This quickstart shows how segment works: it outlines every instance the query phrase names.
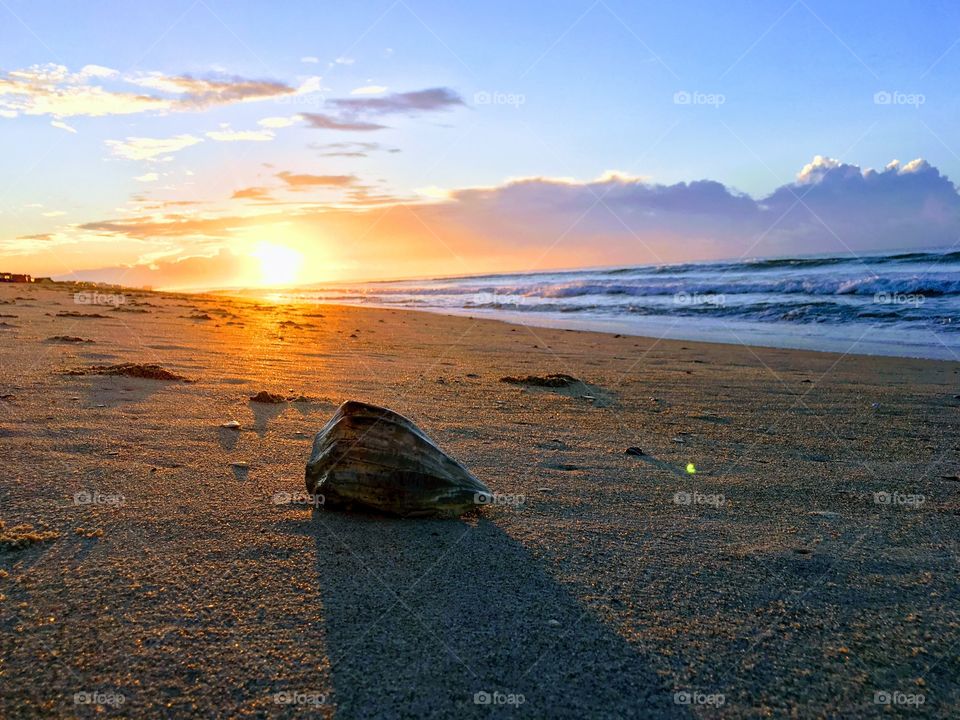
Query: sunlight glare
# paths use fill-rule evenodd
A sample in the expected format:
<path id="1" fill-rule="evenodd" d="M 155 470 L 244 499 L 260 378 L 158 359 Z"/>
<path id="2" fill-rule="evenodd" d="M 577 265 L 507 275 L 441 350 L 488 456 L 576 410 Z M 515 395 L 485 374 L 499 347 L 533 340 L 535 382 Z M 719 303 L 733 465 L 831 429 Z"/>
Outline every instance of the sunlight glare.
<path id="1" fill-rule="evenodd" d="M 297 280 L 303 260 L 303 255 L 299 252 L 286 246 L 261 241 L 250 254 L 260 262 L 260 284 L 267 286 L 289 285 Z"/>

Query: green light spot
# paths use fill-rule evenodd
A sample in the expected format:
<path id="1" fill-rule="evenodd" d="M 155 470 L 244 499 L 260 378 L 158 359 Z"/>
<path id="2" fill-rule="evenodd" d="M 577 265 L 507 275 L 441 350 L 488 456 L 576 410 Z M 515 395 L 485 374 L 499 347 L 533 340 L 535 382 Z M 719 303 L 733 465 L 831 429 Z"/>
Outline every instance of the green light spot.
<path id="1" fill-rule="evenodd" d="M 686 470 L 688 474 L 695 474 L 696 472 L 696 468 L 693 462 L 686 464 Z"/>

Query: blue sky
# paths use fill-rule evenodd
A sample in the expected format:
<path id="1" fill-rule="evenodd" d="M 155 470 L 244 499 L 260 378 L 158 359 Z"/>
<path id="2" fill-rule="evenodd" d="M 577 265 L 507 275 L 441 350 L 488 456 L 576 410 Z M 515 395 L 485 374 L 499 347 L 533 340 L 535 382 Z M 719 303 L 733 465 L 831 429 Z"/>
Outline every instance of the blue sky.
<path id="1" fill-rule="evenodd" d="M 0 246 L 10 265 L 36 266 L 42 272 L 169 260 L 241 247 L 227 232 L 159 237 L 133 233 L 90 236 L 88 225 L 118 219 L 118 208 L 135 217 L 160 211 L 148 202 L 203 201 L 192 213 L 236 215 L 232 192 L 278 185 L 277 173 L 350 177 L 386 202 L 438 197 L 467 188 L 501 187 L 512 178 L 564 178 L 585 184 L 612 170 L 642 182 L 665 185 L 709 178 L 759 199 L 794 181 L 801 168 L 819 154 L 866 170 L 923 157 L 950 179 L 960 176 L 957 79 L 960 66 L 960 6 L 952 3 L 846 2 L 661 3 L 595 2 L 455 3 L 414 0 L 348 3 L 175 1 L 160 3 L 2 1 L 0 14 L 0 74 L 55 64 L 75 74 L 92 64 L 116 73 L 68 81 L 112 91 L 177 94 L 156 84 L 157 77 L 273 82 L 289 87 L 289 93 L 205 104 L 189 109 L 64 115 L 20 108 L 15 117 L 0 117 L 0 145 L 8 170 L 0 201 Z M 429 89 L 446 89 L 461 102 L 381 113 L 367 108 L 386 127 L 373 131 L 319 129 L 302 120 L 270 130 L 262 120 L 329 114 L 336 99 L 395 97 Z M 198 141 L 159 159 L 127 159 L 110 145 L 130 137 L 164 139 L 188 136 Z M 316 183 L 272 199 L 301 208 L 340 201 L 330 188 Z M 330 262 L 345 276 L 362 273 L 366 260 L 335 253 Z M 271 139 L 219 141 L 207 133 L 267 132 Z M 499 250 L 484 257 L 483 268 L 515 265 Z M 288 242 L 310 257 L 308 229 Z M 634 257 L 615 253 L 610 262 L 649 259 L 639 246 Z M 421 266 L 424 272 L 442 272 L 444 257 Z M 577 255 L 568 253 L 555 261 L 575 264 Z M 309 82 L 315 92 L 292 94 Z M 22 237 L 50 235 L 43 243 Z"/>

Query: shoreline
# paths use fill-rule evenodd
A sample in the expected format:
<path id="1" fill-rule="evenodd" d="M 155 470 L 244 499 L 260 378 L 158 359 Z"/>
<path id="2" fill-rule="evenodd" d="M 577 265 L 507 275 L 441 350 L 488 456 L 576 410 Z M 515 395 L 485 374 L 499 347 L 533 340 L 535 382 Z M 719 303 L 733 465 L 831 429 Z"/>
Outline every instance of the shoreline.
<path id="1" fill-rule="evenodd" d="M 586 321 L 571 317 L 562 317 L 539 313 L 533 316 L 533 322 L 523 322 L 532 316 L 526 313 L 505 311 L 479 311 L 468 308 L 416 308 L 382 304 L 354 303 L 319 300 L 315 301 L 285 297 L 283 301 L 269 300 L 274 303 L 295 306 L 333 306 L 347 308 L 383 310 L 464 318 L 469 320 L 492 321 L 522 327 L 570 332 L 594 333 L 600 335 L 619 335 L 653 342 L 665 341 L 747 348 L 821 353 L 832 355 L 877 358 L 897 358 L 907 360 L 926 360 L 942 362 L 960 362 L 960 355 L 953 353 L 948 346 L 940 345 L 942 356 L 934 357 L 908 354 L 905 348 L 902 353 L 869 353 L 811 346 L 823 338 L 811 338 L 809 343 L 793 345 L 777 344 L 772 340 L 767 344 L 747 342 L 733 342 L 720 338 L 725 333 L 730 334 L 731 323 L 715 328 L 716 340 L 687 334 L 646 334 L 637 331 L 634 323 L 613 319 L 593 318 Z M 244 301 L 265 300 L 276 296 L 272 293 L 258 296 L 210 293 L 214 297 L 223 297 Z M 669 325 L 684 325 L 690 318 L 682 318 L 678 322 Z M 862 338 L 850 347 L 856 347 L 863 344 Z"/>

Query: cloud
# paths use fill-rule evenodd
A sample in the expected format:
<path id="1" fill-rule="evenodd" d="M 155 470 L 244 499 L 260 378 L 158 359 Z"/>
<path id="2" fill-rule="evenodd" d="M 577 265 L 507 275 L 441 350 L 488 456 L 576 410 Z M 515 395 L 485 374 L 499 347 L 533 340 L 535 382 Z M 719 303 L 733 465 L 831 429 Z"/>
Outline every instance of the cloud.
<path id="1" fill-rule="evenodd" d="M 134 177 L 134 180 L 141 182 L 155 182 L 159 179 L 159 175 L 155 172 L 151 172 L 138 176 Z"/>
<path id="2" fill-rule="evenodd" d="M 268 189 L 263 187 L 249 187 L 236 190 L 231 196 L 231 199 L 247 199 L 265 201 L 274 199 L 270 195 Z"/>
<path id="3" fill-rule="evenodd" d="M 426 112 L 442 111 L 464 104 L 459 95 L 449 88 L 433 88 L 423 90 L 392 94 L 382 97 L 369 97 L 365 96 L 334 99 L 327 103 L 338 111 L 335 115 L 319 113 L 305 113 L 301 115 L 311 128 L 350 131 L 370 131 L 382 129 L 387 126 L 364 119 L 368 116 L 385 116 L 393 114 L 401 114 L 411 116 Z M 380 89 L 371 87 L 358 90 Z"/>
<path id="4" fill-rule="evenodd" d="M 220 105 L 271 98 L 296 93 L 295 89 L 281 82 L 266 80 L 252 80 L 234 76 L 219 76 L 211 78 L 197 78 L 187 75 L 172 76 L 157 72 L 124 75 L 113 69 L 97 65 L 86 65 L 78 72 L 72 72 L 64 65 L 46 64 L 0 73 L 0 110 L 6 118 L 21 115 L 48 115 L 58 119 L 79 116 L 97 117 L 148 112 L 194 111 Z"/>
<path id="5" fill-rule="evenodd" d="M 319 58 L 315 56 L 305 56 L 300 58 L 300 62 L 307 64 L 315 64 L 319 63 Z"/>
<path id="6" fill-rule="evenodd" d="M 330 104 L 340 110 L 347 113 L 380 115 L 395 114 L 414 114 L 423 112 L 440 111 L 464 105 L 462 98 L 451 89 L 440 87 L 402 93 L 393 93 L 384 97 L 366 98 L 344 98 L 331 100 Z"/>
<path id="7" fill-rule="evenodd" d="M 296 95 L 301 95 L 319 92 L 323 91 L 325 89 L 322 84 L 322 76 L 312 76 L 305 79 L 298 87 L 296 91 Z"/>
<path id="8" fill-rule="evenodd" d="M 308 146 L 312 149 L 321 151 L 321 155 L 325 157 L 367 157 L 369 153 L 381 151 L 393 153 L 401 152 L 398 148 L 391 148 L 375 142 L 335 142 L 326 144 L 317 143 L 313 143 Z"/>
<path id="9" fill-rule="evenodd" d="M 382 129 L 387 126 L 364 121 L 337 118 L 326 114 L 316 113 L 303 113 L 302 116 L 307 122 L 310 127 L 317 129 L 322 129 L 346 131 L 373 131 Z"/>
<path id="10" fill-rule="evenodd" d="M 264 118 L 258 121 L 258 125 L 263 127 L 276 129 L 289 127 L 299 122 L 303 119 L 301 115 L 294 115 L 292 116 L 276 116 Z"/>
<path id="11" fill-rule="evenodd" d="M 187 288 L 227 286 L 236 283 L 237 279 L 256 277 L 259 271 L 259 262 L 253 257 L 236 254 L 227 249 L 221 249 L 212 255 L 197 255 L 186 257 L 169 256 L 155 259 L 150 262 L 128 266 L 102 268 L 74 272 L 62 279 L 83 280 L 97 280 L 130 286 L 150 286 L 176 289 Z"/>
<path id="12" fill-rule="evenodd" d="M 212 131 L 205 133 L 206 137 L 219 142 L 229 142 L 250 141 L 261 142 L 273 140 L 275 136 L 273 132 L 269 129 L 259 130 L 237 131 L 226 127 L 218 131 Z"/>
<path id="13" fill-rule="evenodd" d="M 294 174 L 287 171 L 283 171 L 275 175 L 285 182 L 289 189 L 301 190 L 313 187 L 344 187 L 352 184 L 356 181 L 356 177 L 352 175 L 326 175 Z"/>
<path id="14" fill-rule="evenodd" d="M 130 160 L 153 160 L 161 156 L 173 153 L 204 141 L 187 133 L 169 138 L 128 137 L 124 140 L 108 140 L 104 143 L 110 148 L 113 155 Z"/>
<path id="15" fill-rule="evenodd" d="M 117 70 L 102 66 L 93 64 L 88 64 L 82 68 L 79 74 L 82 77 L 87 78 L 91 78 L 95 77 L 100 78 L 112 78 L 117 77 L 121 74 Z"/>
<path id="16" fill-rule="evenodd" d="M 52 120 L 50 123 L 53 127 L 64 130 L 73 134 L 77 133 L 76 129 L 64 122 L 59 120 Z"/>
<path id="17" fill-rule="evenodd" d="M 88 223 L 77 229 L 107 237 L 170 242 L 182 247 L 192 242 L 222 242 L 272 232 L 270 225 L 281 225 L 293 237 L 364 238 L 356 242 L 331 244 L 334 261 L 367 277 L 520 270 L 553 267 L 680 262 L 701 259 L 777 256 L 825 252 L 840 253 L 952 245 L 960 235 L 960 195 L 952 182 L 926 161 L 894 162 L 879 171 L 825 158 L 812 160 L 793 181 L 757 199 L 710 179 L 664 185 L 620 173 L 608 173 L 590 181 L 541 177 L 515 179 L 499 185 L 431 192 L 428 197 L 400 198 L 361 184 L 355 177 L 277 173 L 286 189 L 340 188 L 337 202 L 290 204 L 251 215 L 142 214 L 134 217 Z M 234 193 L 235 198 L 270 201 L 267 188 L 245 188 Z"/>
<path id="18" fill-rule="evenodd" d="M 356 59 L 348 57 L 342 56 L 335 59 L 334 63 L 340 65 L 353 65 Z"/>
<path id="19" fill-rule="evenodd" d="M 389 89 L 385 86 L 373 85 L 369 85 L 356 88 L 350 92 L 351 95 L 378 95 L 384 93 Z"/>
<path id="20" fill-rule="evenodd" d="M 130 82 L 148 88 L 178 95 L 174 103 L 175 109 L 188 110 L 204 109 L 214 106 L 271 98 L 295 93 L 295 89 L 281 82 L 265 80 L 250 80 L 235 76 L 219 77 L 210 79 L 196 78 L 188 75 L 168 76 L 158 72 L 153 72 L 131 78 Z"/>

